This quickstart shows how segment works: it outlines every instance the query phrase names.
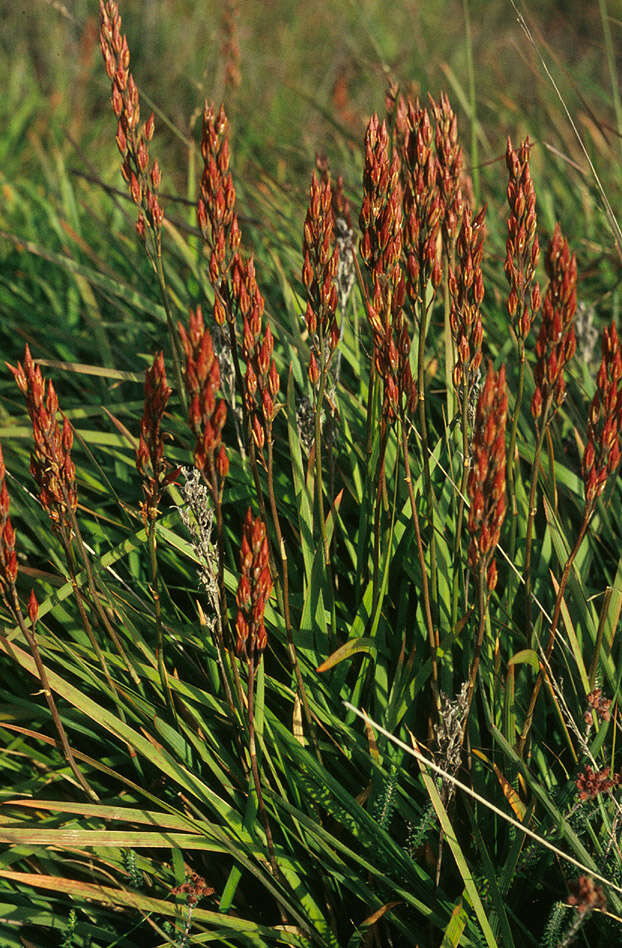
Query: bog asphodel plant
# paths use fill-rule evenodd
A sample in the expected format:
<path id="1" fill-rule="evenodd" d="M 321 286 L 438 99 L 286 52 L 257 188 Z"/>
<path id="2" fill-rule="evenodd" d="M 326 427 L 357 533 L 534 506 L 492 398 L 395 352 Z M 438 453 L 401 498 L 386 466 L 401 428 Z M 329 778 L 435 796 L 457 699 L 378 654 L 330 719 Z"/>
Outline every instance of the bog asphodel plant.
<path id="1" fill-rule="evenodd" d="M 20 390 L 25 397 L 27 409 L 33 429 L 34 446 L 31 456 L 31 472 L 38 486 L 41 505 L 50 518 L 53 528 L 69 540 L 73 532 L 74 516 L 78 502 L 75 478 L 75 469 L 71 456 L 73 433 L 70 422 L 63 416 L 62 428 L 58 423 L 59 403 L 53 383 L 49 380 L 46 386 L 39 366 L 34 363 L 28 345 L 26 345 L 23 364 L 18 362 L 17 367 L 8 366 L 11 371 Z"/>
<path id="2" fill-rule="evenodd" d="M 494 557 L 506 511 L 506 454 L 505 431 L 508 405 L 505 369 L 503 364 L 497 374 L 490 364 L 485 382 L 477 403 L 472 449 L 471 466 L 467 484 L 470 503 L 468 527 L 471 538 L 468 555 L 469 563 L 479 575 L 484 576 L 489 590 L 494 590 L 497 579 L 497 570 Z"/>
<path id="3" fill-rule="evenodd" d="M 132 74 L 129 69 L 130 53 L 126 36 L 121 33 L 122 23 L 117 4 L 114 0 L 100 0 L 100 46 L 107 72 L 112 84 L 111 99 L 114 114 L 118 121 L 116 140 L 119 151 L 123 160 L 121 170 L 132 200 L 139 210 L 136 228 L 140 238 L 144 241 L 148 232 L 153 237 L 155 255 L 159 255 L 162 223 L 164 214 L 158 199 L 158 192 L 161 181 L 161 174 L 157 158 L 152 162 L 149 152 L 149 145 L 153 137 L 155 126 L 153 112 L 141 127 L 140 120 L 140 110 L 138 90 Z"/>

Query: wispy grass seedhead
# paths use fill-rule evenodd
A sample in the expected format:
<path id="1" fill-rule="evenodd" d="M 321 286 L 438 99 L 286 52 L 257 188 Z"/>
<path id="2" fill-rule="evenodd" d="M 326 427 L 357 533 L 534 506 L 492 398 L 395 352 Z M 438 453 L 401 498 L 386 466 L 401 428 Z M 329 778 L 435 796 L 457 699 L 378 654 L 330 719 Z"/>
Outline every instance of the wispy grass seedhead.
<path id="1" fill-rule="evenodd" d="M 72 517 L 78 504 L 75 469 L 71 456 L 73 432 L 70 422 L 63 416 L 62 428 L 58 422 L 59 402 L 51 379 L 46 385 L 39 366 L 33 362 L 28 344 L 26 345 L 23 365 L 18 362 L 17 367 L 8 366 L 11 371 L 20 390 L 24 395 L 33 430 L 34 448 L 31 454 L 30 470 L 38 486 L 40 503 L 50 518 L 54 529 L 68 537 L 72 531 Z"/>

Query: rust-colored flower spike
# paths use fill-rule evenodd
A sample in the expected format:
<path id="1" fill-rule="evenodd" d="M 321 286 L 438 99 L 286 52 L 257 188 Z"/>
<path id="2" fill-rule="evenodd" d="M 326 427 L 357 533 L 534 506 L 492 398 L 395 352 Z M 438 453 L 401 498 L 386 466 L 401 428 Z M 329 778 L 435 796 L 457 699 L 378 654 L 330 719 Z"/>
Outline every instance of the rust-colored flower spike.
<path id="1" fill-rule="evenodd" d="M 597 388 L 590 407 L 587 430 L 587 441 L 582 461 L 582 473 L 587 504 L 592 504 L 604 490 L 607 480 L 617 468 L 621 458 L 620 439 L 622 432 L 622 357 L 617 331 L 613 322 L 610 327 L 604 329 L 602 340 L 602 360 L 597 376 Z"/>
<path id="2" fill-rule="evenodd" d="M 395 114 L 396 137 L 401 159 L 402 182 L 404 191 L 404 250 L 406 255 L 407 289 L 412 301 L 421 301 L 421 288 L 431 282 L 433 289 L 437 290 L 442 278 L 442 267 L 437 245 L 443 212 L 443 203 L 439 187 L 439 166 L 434 147 L 434 136 L 429 114 L 426 108 L 409 100 L 405 103 L 401 96 L 397 103 Z"/>
<path id="3" fill-rule="evenodd" d="M 402 193 L 399 177 L 399 159 L 396 154 L 389 159 L 389 141 L 385 123 L 380 124 L 375 114 L 368 123 L 363 181 L 364 196 L 360 222 L 362 230 L 361 253 L 372 274 L 372 297 L 368 305 L 368 319 L 373 333 L 375 366 L 384 383 L 383 406 L 383 421 L 392 424 L 403 410 L 413 414 L 417 400 L 415 384 L 411 373 L 409 356 L 411 342 L 403 311 L 405 296 L 405 281 L 401 266 L 403 224 Z"/>
<path id="4" fill-rule="evenodd" d="M 233 296 L 243 319 L 242 350 L 246 366 L 244 381 L 244 399 L 252 436 L 259 453 L 263 458 L 263 449 L 267 439 L 271 438 L 271 427 L 278 410 L 276 399 L 281 384 L 273 357 L 273 339 L 269 324 L 263 330 L 264 300 L 256 281 L 254 263 L 252 256 L 245 265 L 238 256 L 234 264 L 232 279 Z"/>
<path id="5" fill-rule="evenodd" d="M 379 123 L 378 115 L 373 114 L 368 124 L 365 137 L 365 159 L 363 177 L 363 201 L 359 220 L 362 234 L 360 245 L 361 257 L 371 273 L 374 286 L 395 264 L 401 252 L 401 229 L 396 231 L 395 224 L 397 211 L 396 204 L 401 202 L 401 190 L 399 190 L 400 162 L 396 152 L 390 157 L 390 141 L 385 122 Z M 396 254 L 395 242 L 399 238 L 400 250 Z"/>
<path id="6" fill-rule="evenodd" d="M 2 450 L 0 445 L 0 594 L 6 602 L 12 607 L 14 598 L 13 594 L 18 572 L 18 563 L 15 548 L 15 533 L 9 515 L 10 501 L 5 481 L 6 471 Z"/>
<path id="7" fill-rule="evenodd" d="M 457 357 L 452 377 L 455 388 L 459 392 L 465 385 L 467 393 L 471 390 L 475 381 L 482 357 L 481 349 L 483 332 L 480 308 L 484 295 L 484 289 L 481 266 L 485 233 L 485 221 L 486 205 L 473 219 L 469 208 L 464 209 L 462 225 L 456 246 L 458 260 L 455 269 L 450 273 L 449 286 L 451 300 L 450 323 L 456 347 Z"/>
<path id="8" fill-rule="evenodd" d="M 222 438 L 222 431 L 225 425 L 227 410 L 225 400 L 216 398 L 220 383 L 220 372 L 218 360 L 214 351 L 211 334 L 204 324 L 201 307 L 197 306 L 196 311 L 190 310 L 189 327 L 187 331 L 180 322 L 178 326 L 186 358 L 185 373 L 185 382 L 189 405 L 189 423 L 196 437 L 194 464 L 204 474 L 213 494 L 218 496 L 228 472 L 229 464 Z"/>
<path id="9" fill-rule="evenodd" d="M 145 525 L 157 518 L 159 505 L 164 491 L 178 476 L 180 468 L 166 471 L 170 467 L 164 458 L 164 440 L 161 428 L 162 419 L 172 390 L 168 388 L 162 350 L 155 355 L 152 367 L 146 370 L 144 389 L 145 401 L 139 443 L 136 453 L 136 467 L 142 478 L 142 486 L 144 501 L 140 504 Z"/>
<path id="10" fill-rule="evenodd" d="M 236 600 L 238 608 L 236 623 L 237 638 L 236 645 L 236 654 L 248 661 L 252 659 L 257 664 L 267 644 L 267 635 L 264 622 L 265 605 L 272 588 L 272 580 L 270 575 L 268 542 L 265 525 L 260 517 L 254 518 L 249 507 L 244 523 L 240 555 L 240 576 Z"/>
<path id="11" fill-rule="evenodd" d="M 321 182 L 330 184 L 331 188 L 331 202 L 333 213 L 333 222 L 335 226 L 339 219 L 343 220 L 348 229 L 352 227 L 351 218 L 351 209 L 349 200 L 345 194 L 343 177 L 339 174 L 335 180 L 331 173 L 326 155 L 317 153 L 316 156 L 316 170 Z"/>
<path id="12" fill-rule="evenodd" d="M 152 165 L 149 153 L 149 144 L 153 137 L 155 124 L 153 112 L 141 128 L 138 90 L 129 69 L 130 54 L 126 36 L 121 34 L 121 21 L 117 3 L 112 0 L 100 0 L 100 45 L 107 73 L 112 83 L 112 103 L 114 114 L 118 121 L 116 141 L 123 160 L 121 170 L 128 187 L 132 200 L 139 210 L 136 228 L 141 239 L 145 240 L 147 227 L 152 232 L 156 245 L 156 253 L 160 242 L 162 222 L 164 215 L 158 199 L 158 192 L 161 180 L 161 172 L 156 158 Z"/>
<path id="13" fill-rule="evenodd" d="M 550 398 L 551 404 L 547 422 L 562 403 L 565 396 L 564 368 L 574 355 L 576 345 L 573 321 L 576 308 L 576 294 L 577 268 L 575 255 L 570 253 L 567 241 L 562 235 L 560 225 L 557 224 L 546 253 L 545 264 L 549 282 L 543 305 L 541 326 L 536 346 L 537 363 L 534 371 L 536 386 L 531 405 L 532 414 L 537 422 Z"/>
<path id="14" fill-rule="evenodd" d="M 214 289 L 219 291 L 240 246 L 241 234 L 235 209 L 236 194 L 230 169 L 229 124 L 223 105 L 216 114 L 214 106 L 206 102 L 204 107 L 201 149 L 204 164 L 197 207 L 197 217 L 202 236 L 209 250 L 209 276 Z M 226 293 L 216 296 L 215 317 L 218 324 L 223 325 L 227 319 L 231 320 L 233 316 L 227 307 L 228 299 Z"/>
<path id="15" fill-rule="evenodd" d="M 338 294 L 336 279 L 339 255 L 335 240 L 331 185 L 329 181 L 320 181 L 314 169 L 310 191 L 310 198 L 303 230 L 303 265 L 302 276 L 307 294 L 307 304 L 305 319 L 311 342 L 311 354 L 309 368 L 309 377 L 313 385 L 317 387 L 321 375 L 325 372 L 340 340 L 336 317 Z"/>
<path id="16" fill-rule="evenodd" d="M 528 138 L 523 141 L 517 153 L 508 137 L 506 152 L 506 163 L 509 175 L 507 194 L 510 214 L 507 225 L 508 233 L 506 248 L 505 273 L 510 288 L 507 303 L 508 314 L 517 337 L 525 340 L 529 332 L 535 315 L 541 304 L 539 283 L 534 280 L 540 251 L 536 228 L 536 201 L 535 190 L 530 172 L 529 157 L 532 144 Z"/>
<path id="17" fill-rule="evenodd" d="M 507 399 L 505 366 L 503 364 L 497 374 L 490 363 L 486 379 L 478 399 L 473 439 L 472 460 L 467 483 L 470 506 L 468 525 L 471 538 L 468 554 L 469 563 L 473 568 L 486 571 L 489 591 L 495 588 L 497 572 L 494 556 L 506 510 L 506 457 L 505 434 L 507 414 Z"/>
<path id="18" fill-rule="evenodd" d="M 58 399 L 52 382 L 48 380 L 47 389 L 39 367 L 34 365 L 28 345 L 26 345 L 23 366 L 19 361 L 16 368 L 9 365 L 18 386 L 24 395 L 33 430 L 34 448 L 31 454 L 30 470 L 39 488 L 39 500 L 50 517 L 54 529 L 68 537 L 72 532 L 71 517 L 77 507 L 77 491 L 75 481 L 75 469 L 71 457 L 71 450 L 73 443 L 73 432 L 69 421 L 63 416 L 62 428 L 58 425 L 57 416 L 59 409 Z"/>
<path id="19" fill-rule="evenodd" d="M 602 887 L 596 884 L 594 880 L 584 875 L 581 875 L 570 885 L 571 893 L 568 897 L 567 901 L 569 905 L 575 907 L 580 914 L 584 914 L 590 912 L 595 908 L 602 909 L 606 908 L 607 901 L 604 893 Z"/>
<path id="20" fill-rule="evenodd" d="M 430 95 L 430 102 L 435 121 L 435 142 L 437 158 L 437 180 L 442 203 L 441 229 L 445 251 L 448 258 L 455 242 L 461 225 L 464 207 L 464 198 L 461 180 L 463 169 L 463 152 L 458 140 L 458 131 L 457 118 L 445 93 L 441 92 L 438 104 Z"/>
<path id="21" fill-rule="evenodd" d="M 223 38 L 221 52 L 221 59 L 224 65 L 224 85 L 226 91 L 233 91 L 239 88 L 241 84 L 240 53 L 238 34 L 240 13 L 238 0 L 224 0 L 222 18 L 222 32 Z"/>

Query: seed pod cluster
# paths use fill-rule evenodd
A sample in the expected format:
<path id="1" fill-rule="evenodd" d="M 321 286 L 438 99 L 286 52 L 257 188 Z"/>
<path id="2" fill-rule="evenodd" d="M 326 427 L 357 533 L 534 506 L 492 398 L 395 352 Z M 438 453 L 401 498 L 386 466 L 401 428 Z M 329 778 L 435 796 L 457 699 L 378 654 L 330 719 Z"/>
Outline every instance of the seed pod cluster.
<path id="1" fill-rule="evenodd" d="M 389 157 L 389 139 L 385 122 L 379 123 L 377 115 L 373 115 L 368 125 L 365 143 L 365 161 L 363 181 L 364 194 L 360 220 L 363 235 L 361 241 L 361 254 L 372 276 L 372 295 L 367 307 L 368 320 L 373 334 L 375 367 L 384 383 L 383 396 L 383 420 L 390 425 L 404 411 L 410 414 L 414 412 L 417 399 L 416 388 L 410 366 L 410 335 L 403 310 L 406 292 L 406 285 L 401 263 L 403 230 L 402 190 L 400 182 L 400 163 L 396 153 Z"/>
<path id="2" fill-rule="evenodd" d="M 439 234 L 445 211 L 439 187 L 439 179 L 442 175 L 434 145 L 434 134 L 428 110 L 418 103 L 398 97 L 395 112 L 395 124 L 397 144 L 401 160 L 401 176 L 403 188 L 404 212 L 404 249 L 406 258 L 407 290 L 412 302 L 421 302 L 421 288 L 431 282 L 433 290 L 437 290 L 442 278 L 442 268 L 439 247 Z"/>
<path id="3" fill-rule="evenodd" d="M 57 415 L 59 411 L 58 399 L 52 382 L 45 383 L 39 366 L 34 364 L 28 345 L 26 345 L 23 365 L 18 362 L 17 367 L 9 366 L 19 388 L 24 395 L 33 430 L 34 448 L 31 454 L 30 469 L 39 489 L 39 499 L 51 520 L 54 529 L 68 537 L 72 533 L 71 518 L 77 507 L 77 490 L 75 482 L 75 469 L 71 456 L 73 441 L 73 430 L 67 418 L 63 416 L 62 428 L 58 425 Z"/>
<path id="4" fill-rule="evenodd" d="M 213 494 L 218 494 L 228 473 L 229 464 L 222 438 L 222 432 L 226 421 L 227 409 L 225 401 L 217 398 L 220 382 L 220 373 L 218 360 L 214 351 L 211 334 L 204 324 L 201 307 L 197 306 L 196 310 L 190 310 L 189 327 L 187 331 L 180 322 L 179 330 L 186 359 L 184 379 L 188 396 L 190 425 L 196 437 L 194 456 L 194 466 L 205 475 Z"/>
<path id="5" fill-rule="evenodd" d="M 587 440 L 582 462 L 582 474 L 584 481 L 586 501 L 591 504 L 604 490 L 607 480 L 617 468 L 620 461 L 620 438 L 622 431 L 622 357 L 617 331 L 613 322 L 610 327 L 605 328 L 602 339 L 602 358 L 597 377 L 597 386 L 589 411 L 587 433 Z"/>
<path id="6" fill-rule="evenodd" d="M 484 287 L 481 268 L 485 230 L 485 220 L 486 206 L 473 218 L 469 208 L 464 209 L 462 224 L 456 246 L 458 261 L 454 270 L 450 272 L 449 287 L 451 301 L 450 324 L 456 348 L 456 361 L 452 375 L 454 387 L 459 391 L 466 387 L 467 392 L 471 391 L 481 363 L 483 331 L 480 307 L 484 297 Z"/>
<path id="7" fill-rule="evenodd" d="M 536 387 L 531 404 L 532 415 L 538 421 L 550 395 L 552 401 L 548 421 L 565 398 L 564 369 L 574 354 L 576 345 L 573 323 L 576 307 L 577 268 L 575 255 L 570 253 L 568 243 L 557 224 L 546 253 L 545 264 L 549 282 L 543 305 L 541 326 L 536 346 L 537 363 L 534 372 Z"/>
<path id="8" fill-rule="evenodd" d="M 463 217 L 465 202 L 461 181 L 463 170 L 463 152 L 458 140 L 458 131 L 457 118 L 445 93 L 441 92 L 438 104 L 430 95 L 431 108 L 435 121 L 435 143 L 437 159 L 437 182 L 442 204 L 441 229 L 446 256 L 450 257 L 452 248 L 456 241 Z"/>
<path id="9" fill-rule="evenodd" d="M 253 439 L 259 454 L 263 457 L 263 449 L 267 439 L 271 438 L 271 427 L 278 410 L 276 400 L 280 386 L 279 376 L 272 356 L 274 344 L 270 327 L 267 323 L 263 329 L 264 299 L 257 284 L 253 257 L 245 264 L 238 255 L 232 273 L 232 289 L 233 299 L 242 318 L 243 325 L 242 338 L 242 351 L 246 366 L 244 381 L 244 399 Z"/>
<path id="10" fill-rule="evenodd" d="M 486 573 L 489 590 L 495 589 L 497 574 L 494 552 L 499 540 L 501 527 L 506 514 L 506 457 L 505 434 L 507 414 L 506 368 L 503 364 L 497 374 L 490 363 L 486 379 L 478 399 L 472 447 L 472 459 L 467 484 L 467 488 L 470 504 L 468 527 L 471 537 L 468 554 L 469 565 Z"/>
<path id="11" fill-rule="evenodd" d="M 153 113 L 141 129 L 140 124 L 140 109 L 138 91 L 133 77 L 129 70 L 130 54 L 126 36 L 121 34 L 121 21 L 117 3 L 112 0 L 100 0 L 100 46 L 108 76 L 113 84 L 111 98 L 114 114 L 118 121 L 116 141 L 123 160 L 121 170 L 132 200 L 139 210 L 136 228 L 141 239 L 145 239 L 147 226 L 159 242 L 164 213 L 157 198 L 161 180 L 161 173 L 157 159 L 151 164 L 149 145 L 153 137 L 155 125 Z"/>
<path id="12" fill-rule="evenodd" d="M 260 517 L 254 518 L 249 507 L 244 523 L 240 555 L 240 576 L 236 600 L 238 608 L 236 623 L 237 638 L 236 645 L 236 654 L 247 661 L 252 658 L 257 664 L 267 644 L 267 634 L 264 622 L 265 606 L 272 588 L 272 580 L 270 575 L 268 542 L 265 525 Z"/>
<path id="13" fill-rule="evenodd" d="M 314 169 L 310 191 L 309 202 L 303 230 L 303 260 L 302 277 L 307 295 L 305 319 L 312 345 L 308 374 L 312 385 L 318 386 L 321 374 L 326 371 L 338 344 L 339 336 L 336 315 L 338 301 L 337 276 L 339 257 L 334 228 L 335 218 L 332 202 L 332 191 L 330 181 L 320 179 Z"/>
<path id="14" fill-rule="evenodd" d="M 532 144 L 527 137 L 516 152 L 508 137 L 506 152 L 506 164 L 509 175 L 507 193 L 510 215 L 507 223 L 508 233 L 506 244 L 505 274 L 510 288 L 507 303 L 508 314 L 517 337 L 526 339 L 536 313 L 541 305 L 540 288 L 535 276 L 539 255 L 539 243 L 536 231 L 536 194 L 530 171 L 529 157 Z"/>
<path id="15" fill-rule="evenodd" d="M 209 278 L 217 293 L 215 317 L 220 326 L 228 319 L 233 317 L 227 310 L 227 295 L 222 284 L 231 267 L 241 242 L 241 233 L 235 208 L 236 202 L 236 193 L 230 168 L 229 124 L 223 105 L 216 114 L 214 106 L 206 102 L 204 106 L 201 149 L 204 164 L 197 207 L 197 219 L 200 230 L 209 252 Z"/>
<path id="16" fill-rule="evenodd" d="M 145 524 L 157 518 L 159 504 L 165 489 L 175 480 L 181 469 L 167 470 L 169 466 L 164 457 L 164 439 L 161 429 L 162 420 L 172 389 L 168 388 L 162 350 L 155 355 L 152 367 L 146 370 L 145 377 L 144 394 L 145 398 L 139 443 L 136 453 L 136 467 L 142 478 L 142 487 L 144 499 L 140 506 Z"/>
<path id="17" fill-rule="evenodd" d="M 6 470 L 2 450 L 0 445 L 0 594 L 5 600 L 9 598 L 7 594 L 14 588 L 18 572 L 18 563 L 15 548 L 15 532 L 9 514 L 10 501 L 6 485 Z"/>

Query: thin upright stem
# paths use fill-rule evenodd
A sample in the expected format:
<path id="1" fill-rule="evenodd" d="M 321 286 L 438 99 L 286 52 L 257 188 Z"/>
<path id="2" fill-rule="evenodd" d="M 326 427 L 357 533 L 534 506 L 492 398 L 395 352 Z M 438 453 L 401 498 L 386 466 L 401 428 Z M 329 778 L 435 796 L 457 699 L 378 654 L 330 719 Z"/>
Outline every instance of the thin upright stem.
<path id="1" fill-rule="evenodd" d="M 452 602 L 452 629 L 454 629 L 457 621 L 458 601 L 460 585 L 458 581 L 458 577 L 462 561 L 461 550 L 461 538 L 464 519 L 465 500 L 470 462 L 470 457 L 468 437 L 468 416 L 469 392 L 465 383 L 461 404 L 461 420 L 462 450 L 463 460 L 458 502 L 458 510 L 454 546 L 454 572 Z"/>
<path id="2" fill-rule="evenodd" d="M 248 665 L 248 688 L 247 692 L 249 732 L 249 751 L 252 775 L 258 802 L 258 808 L 265 832 L 270 864 L 273 876 L 279 880 L 280 875 L 275 855 L 271 828 L 267 812 L 265 808 L 259 775 L 256 751 L 255 738 L 254 703 L 255 673 L 255 662 L 254 655 L 250 655 Z"/>
<path id="3" fill-rule="evenodd" d="M 438 639 L 434 626 L 431 608 L 427 573 L 418 513 L 413 489 L 409 458 L 407 433 L 404 423 L 400 421 L 401 433 L 401 443 L 405 469 L 405 479 L 409 495 L 411 510 L 417 545 L 417 549 L 422 578 L 424 609 L 430 647 L 432 664 L 432 690 L 437 709 L 440 709 L 440 702 L 437 659 Z"/>
<path id="4" fill-rule="evenodd" d="M 546 663 L 548 664 L 554 647 L 557 629 L 564 599 L 564 595 L 572 565 L 586 534 L 594 508 L 590 501 L 586 506 L 583 521 L 575 544 L 566 562 L 559 586 L 546 649 L 544 654 Z M 536 702 L 544 680 L 544 665 L 541 665 L 536 682 L 533 689 L 518 747 L 518 754 L 522 757 L 533 719 Z"/>
<path id="5" fill-rule="evenodd" d="M 110 622 L 101 602 L 100 594 L 96 586 L 91 562 L 79 526 L 75 513 L 68 504 L 67 508 L 69 512 L 72 529 L 77 541 L 81 560 L 85 569 L 90 596 L 99 618 L 124 663 L 128 673 L 137 687 L 142 689 L 142 682 L 129 660 L 121 642 L 115 630 Z M 68 540 L 65 548 L 70 550 L 73 558 L 73 548 Z"/>
<path id="6" fill-rule="evenodd" d="M 373 560 L 373 583 L 372 608 L 371 615 L 375 614 L 376 606 L 380 592 L 379 586 L 380 558 L 381 508 L 383 499 L 385 476 L 385 459 L 388 434 L 386 424 L 382 423 L 380 439 L 380 451 L 376 468 L 376 496 L 374 510 L 374 537 Z"/>
<path id="7" fill-rule="evenodd" d="M 425 383 L 425 342 L 427 327 L 428 308 L 426 304 L 426 283 L 422 274 L 419 287 L 420 305 L 420 316 L 418 338 L 417 371 L 418 409 L 421 446 L 423 462 L 424 484 L 430 527 L 430 585 L 433 602 L 437 601 L 436 551 L 435 522 L 434 514 L 435 508 L 435 500 L 432 489 L 429 460 L 429 449 L 426 414 Z"/>
<path id="8" fill-rule="evenodd" d="M 148 531 L 148 545 L 150 557 L 151 577 L 151 591 L 155 609 L 157 640 L 157 647 L 156 651 L 159 676 L 166 702 L 176 722 L 177 716 L 164 659 L 164 645 L 159 587 L 157 552 L 156 527 L 155 519 L 150 519 Z"/>
<path id="9" fill-rule="evenodd" d="M 507 478 L 509 507 L 511 512 L 511 534 L 509 552 L 510 559 L 513 563 L 516 547 L 518 512 L 516 493 L 516 462 L 515 455 L 517 431 L 523 397 L 526 365 L 525 346 L 523 337 L 519 336 L 518 340 L 519 348 L 519 379 L 512 420 L 510 440 L 508 454 Z"/>
<path id="10" fill-rule="evenodd" d="M 336 633 L 336 621 L 332 567 L 330 555 L 330 545 L 328 539 L 324 509 L 321 440 L 321 415 L 324 398 L 327 368 L 324 363 L 320 375 L 319 390 L 317 394 L 315 409 L 315 457 L 317 506 L 320 525 L 324 565 L 326 571 L 331 619 L 331 631 L 334 640 Z M 324 351 L 322 345 L 320 351 Z"/>
<path id="11" fill-rule="evenodd" d="M 533 538 L 533 529 L 535 517 L 537 511 L 536 500 L 536 492 L 538 480 L 539 461 L 547 426 L 549 422 L 549 415 L 554 393 L 550 393 L 545 404 L 542 416 L 542 422 L 539 429 L 532 467 L 527 529 L 525 543 L 525 560 L 524 569 L 526 620 L 525 630 L 528 637 L 531 637 L 531 592 L 532 588 L 531 575 L 531 557 Z"/>
<path id="12" fill-rule="evenodd" d="M 268 491 L 273 523 L 276 535 L 281 564 L 283 610 L 291 664 L 296 678 L 297 689 L 317 759 L 322 764 L 322 759 L 314 720 L 310 708 L 293 636 L 289 605 L 289 589 L 288 560 L 275 498 L 273 480 L 273 452 L 272 425 L 269 424 L 267 433 L 268 465 Z"/>
<path id="13" fill-rule="evenodd" d="M 478 575 L 479 622 L 474 654 L 469 677 L 466 705 L 462 728 L 462 742 L 464 742 L 479 667 L 484 637 L 488 602 L 486 572 L 484 566 L 480 564 Z"/>
<path id="14" fill-rule="evenodd" d="M 161 248 L 161 238 L 156 239 L 156 252 L 154 262 L 162 300 L 166 316 L 167 324 L 171 346 L 175 372 L 178 389 L 185 415 L 188 410 L 188 398 L 186 388 L 183 382 L 181 355 L 170 305 L 169 295 L 164 273 Z"/>
<path id="15" fill-rule="evenodd" d="M 98 801 L 99 797 L 90 786 L 78 767 L 72 751 L 54 699 L 46 669 L 43 663 L 36 640 L 36 627 L 34 622 L 32 629 L 28 628 L 24 619 L 15 586 L 11 585 L 9 592 L 12 601 L 8 603 L 29 646 L 35 665 L 38 677 L 60 741 L 64 756 L 71 770 L 82 788 L 90 799 Z"/>

